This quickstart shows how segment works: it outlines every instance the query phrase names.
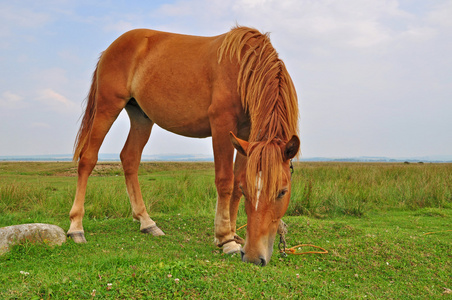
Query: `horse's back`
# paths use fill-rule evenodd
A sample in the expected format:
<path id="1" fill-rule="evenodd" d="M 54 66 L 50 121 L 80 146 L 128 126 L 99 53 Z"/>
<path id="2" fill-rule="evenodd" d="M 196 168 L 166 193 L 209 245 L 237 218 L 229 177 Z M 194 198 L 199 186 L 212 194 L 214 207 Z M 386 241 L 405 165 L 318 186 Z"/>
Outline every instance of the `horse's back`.
<path id="1" fill-rule="evenodd" d="M 229 63 L 218 64 L 218 50 L 225 36 L 205 37 L 177 34 L 145 29 L 137 29 L 125 33 L 112 43 L 102 55 L 99 65 L 99 77 L 106 90 L 126 100 L 134 97 L 141 108 L 151 120 L 163 128 L 181 135 L 199 137 L 209 136 L 211 132 L 208 113 L 214 94 L 220 94 L 220 90 L 224 93 L 236 90 L 236 74 L 233 80 L 224 80 L 230 77 L 230 69 L 223 67 Z"/>
<path id="2" fill-rule="evenodd" d="M 217 37 L 205 37 L 185 35 L 165 32 L 147 29 L 137 29 L 126 32 L 116 39 L 104 52 L 101 58 L 100 63 L 101 72 L 110 73 L 123 73 L 131 79 L 131 77 L 143 76 L 149 77 L 157 68 L 160 74 L 166 69 L 171 68 L 172 73 L 177 72 L 177 69 L 187 69 L 187 67 L 203 67 L 211 65 L 217 61 L 217 50 L 222 40 L 221 36 Z M 143 79 L 140 77 L 138 81 Z"/>

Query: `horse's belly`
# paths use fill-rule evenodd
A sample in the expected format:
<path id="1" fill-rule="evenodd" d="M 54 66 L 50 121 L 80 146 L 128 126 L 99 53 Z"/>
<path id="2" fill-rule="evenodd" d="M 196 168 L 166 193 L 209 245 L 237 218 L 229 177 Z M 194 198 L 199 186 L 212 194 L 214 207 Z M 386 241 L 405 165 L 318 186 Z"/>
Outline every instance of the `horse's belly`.
<path id="1" fill-rule="evenodd" d="M 202 138 L 211 136 L 211 132 L 210 125 L 208 121 L 203 120 L 192 123 L 178 122 L 169 122 L 165 121 L 159 122 L 160 121 L 155 122 L 157 125 L 166 130 L 174 133 L 180 135 L 189 137 Z"/>
<path id="2" fill-rule="evenodd" d="M 201 105 L 196 106 L 195 104 L 182 106 L 168 103 L 165 105 L 148 103 L 144 105 L 143 110 L 150 119 L 161 128 L 179 135 L 201 138 L 211 136 L 211 131 L 209 119 L 206 108 Z"/>

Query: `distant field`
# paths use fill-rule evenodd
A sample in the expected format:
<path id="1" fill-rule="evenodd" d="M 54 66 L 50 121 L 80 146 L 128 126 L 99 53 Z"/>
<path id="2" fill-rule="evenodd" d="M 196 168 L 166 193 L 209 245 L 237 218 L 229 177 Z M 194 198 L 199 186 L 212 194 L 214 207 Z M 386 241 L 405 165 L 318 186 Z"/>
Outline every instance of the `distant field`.
<path id="1" fill-rule="evenodd" d="M 311 243 L 329 249 L 329 254 L 279 257 L 276 248 L 269 266 L 262 268 L 240 262 L 239 256 L 226 256 L 213 246 L 213 222 L 216 197 L 213 166 L 211 162 L 173 163 L 141 163 L 139 174 L 145 201 L 151 216 L 168 235 L 160 238 L 143 235 L 138 230 L 139 224 L 131 221 L 131 212 L 120 163 L 99 163 L 89 181 L 84 222 L 88 245 L 77 245 L 70 241 L 60 247 L 52 248 L 40 245 L 22 244 L 0 258 L 0 299 L 57 299 L 124 298 L 128 299 L 183 298 L 244 299 L 323 298 L 339 299 L 368 298 L 374 299 L 431 298 L 452 295 L 452 164 L 354 163 L 296 163 L 293 179 L 292 198 L 285 220 L 289 225 L 288 244 Z M 68 215 L 75 194 L 76 166 L 67 162 L 0 162 L 0 226 L 37 222 L 57 224 L 67 231 L 69 225 Z M 240 208 L 239 223 L 246 223 L 246 214 Z"/>

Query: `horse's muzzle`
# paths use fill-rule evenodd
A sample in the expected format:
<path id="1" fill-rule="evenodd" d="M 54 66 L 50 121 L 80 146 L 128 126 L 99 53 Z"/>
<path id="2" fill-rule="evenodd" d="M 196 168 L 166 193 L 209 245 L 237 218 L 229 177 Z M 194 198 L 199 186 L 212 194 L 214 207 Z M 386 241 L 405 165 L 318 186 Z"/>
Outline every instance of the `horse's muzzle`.
<path id="1" fill-rule="evenodd" d="M 241 257 L 243 262 L 253 263 L 254 264 L 260 266 L 265 266 L 267 265 L 267 261 L 266 260 L 263 256 L 259 256 L 254 258 L 248 257 L 243 250 L 239 251 L 241 252 Z"/>

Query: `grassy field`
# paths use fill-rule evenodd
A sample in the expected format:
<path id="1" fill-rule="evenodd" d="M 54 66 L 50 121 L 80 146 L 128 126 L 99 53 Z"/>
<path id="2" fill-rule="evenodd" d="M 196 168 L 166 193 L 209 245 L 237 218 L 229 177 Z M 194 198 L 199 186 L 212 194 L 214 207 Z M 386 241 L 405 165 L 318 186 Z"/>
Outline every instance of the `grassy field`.
<path id="1" fill-rule="evenodd" d="M 296 163 L 291 203 L 284 220 L 289 226 L 288 247 L 303 243 L 315 244 L 327 249 L 329 254 L 290 255 L 282 259 L 275 251 L 269 265 L 263 268 L 241 262 L 238 255 L 227 256 L 213 246 L 213 223 L 216 195 L 212 163 L 142 163 L 140 170 L 140 180 L 148 211 L 167 235 L 157 238 L 139 233 L 139 224 L 132 220 L 120 163 L 100 163 L 89 180 L 84 223 L 88 243 L 80 246 L 69 241 L 59 248 L 27 243 L 16 246 L 8 253 L 0 257 L 0 299 L 153 299 L 160 298 L 205 299 L 293 299 L 426 299 L 452 296 L 452 164 Z M 76 168 L 72 163 L 18 163 L 0 162 L 0 226 L 37 222 L 57 224 L 67 231 L 69 225 L 68 214 L 75 194 Z M 243 224 L 247 221 L 244 211 L 240 209 L 238 223 Z"/>

